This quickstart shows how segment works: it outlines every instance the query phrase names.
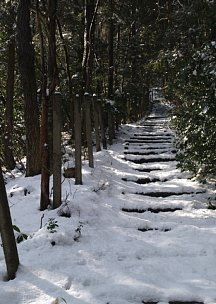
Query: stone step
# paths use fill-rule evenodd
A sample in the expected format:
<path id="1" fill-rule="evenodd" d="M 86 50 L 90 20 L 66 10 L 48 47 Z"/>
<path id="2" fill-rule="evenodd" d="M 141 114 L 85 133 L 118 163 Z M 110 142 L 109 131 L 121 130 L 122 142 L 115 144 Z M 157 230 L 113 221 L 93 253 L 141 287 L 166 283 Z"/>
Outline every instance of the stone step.
<path id="1" fill-rule="evenodd" d="M 170 144 L 174 144 L 174 140 L 170 139 L 171 140 L 157 139 L 153 140 L 149 139 L 129 139 L 124 142 L 126 143 L 138 143 L 136 144 L 143 143 L 158 143 L 165 144 L 163 143 L 167 144 L 165 143 Z"/>
<path id="2" fill-rule="evenodd" d="M 152 141 L 154 143 L 155 141 L 159 141 L 160 140 L 166 142 L 166 141 L 170 141 L 175 142 L 175 141 L 174 137 L 170 137 L 158 136 L 153 137 L 147 136 L 143 137 L 143 136 L 141 137 L 130 137 L 129 141 L 130 140 L 143 141 Z"/>
<path id="3" fill-rule="evenodd" d="M 158 151 L 160 152 L 156 151 L 157 152 L 153 151 L 149 151 L 145 152 L 135 151 L 131 150 L 133 151 L 124 151 L 124 154 L 127 155 L 142 155 L 140 156 L 145 155 L 157 155 L 169 153 L 176 154 L 177 151 L 174 149 L 172 150 L 168 150 Z"/>
<path id="4" fill-rule="evenodd" d="M 134 180 L 126 178 L 122 178 L 123 181 L 129 182 L 133 182 L 139 184 L 145 184 L 157 182 L 166 182 L 167 180 L 168 179 L 161 180 L 158 178 L 151 178 L 148 177 L 144 178 L 139 178 L 136 180 Z"/>
<path id="5" fill-rule="evenodd" d="M 170 157 L 164 158 L 160 157 L 156 158 L 150 158 L 146 159 L 146 158 L 137 159 L 133 159 L 127 158 L 125 156 L 124 160 L 132 162 L 138 164 L 148 163 L 157 162 L 157 163 L 160 162 L 169 162 L 174 161 L 177 159 L 174 157 Z"/>
<path id="6" fill-rule="evenodd" d="M 126 141 L 124 149 L 128 149 L 128 147 L 139 147 L 139 149 L 158 149 L 169 148 L 173 148 L 173 144 L 171 143 L 161 143 L 161 146 L 158 146 L 158 143 L 151 143 L 151 145 L 147 144 L 149 145 L 143 145 L 143 143 L 137 142 L 133 142 L 129 143 L 127 142 Z"/>
<path id="7" fill-rule="evenodd" d="M 154 213 L 167 212 L 173 212 L 182 210 L 183 209 L 178 207 L 174 208 L 155 208 L 149 207 L 145 209 L 137 208 L 122 208 L 123 213 L 124 212 L 133 213 L 139 213 L 150 212 Z"/>
<path id="8" fill-rule="evenodd" d="M 195 191 L 191 192 L 187 191 L 177 192 L 172 192 L 158 191 L 156 192 L 138 192 L 134 193 L 134 194 L 146 196 L 155 197 L 160 197 L 167 198 L 165 197 L 176 196 L 187 195 L 200 194 L 205 192 L 203 191 L 199 191 L 193 192 Z"/>
<path id="9" fill-rule="evenodd" d="M 157 134 L 158 133 L 153 132 L 149 132 L 145 134 L 141 133 L 134 133 L 133 136 L 136 137 L 152 136 L 158 137 L 156 136 L 170 137 L 174 137 L 174 135 L 170 133 L 166 133 L 162 132 L 164 133 L 161 132 Z"/>
<path id="10" fill-rule="evenodd" d="M 138 228 L 138 231 L 144 232 L 153 231 L 168 232 L 172 230 L 169 228 L 160 229 L 158 228 L 144 227 L 146 228 Z"/>
<path id="11" fill-rule="evenodd" d="M 138 135 L 134 134 L 134 137 L 130 137 L 130 139 L 153 139 L 151 140 L 160 139 L 165 139 L 170 138 L 170 139 L 174 138 L 174 136 L 169 134 L 160 135 L 154 134 L 140 134 Z"/>
<path id="12" fill-rule="evenodd" d="M 145 120 L 149 120 L 162 119 L 166 119 L 166 116 L 150 116 Z"/>
<path id="13" fill-rule="evenodd" d="M 147 172 L 148 173 L 152 171 L 159 171 L 163 169 L 160 168 L 135 168 L 136 171 L 143 172 Z"/>
<path id="14" fill-rule="evenodd" d="M 151 126 L 155 127 L 162 126 L 164 127 L 164 122 L 155 122 L 151 121 L 153 122 L 144 122 L 143 121 L 142 126 L 146 127 L 144 126 L 150 126 L 151 128 Z"/>

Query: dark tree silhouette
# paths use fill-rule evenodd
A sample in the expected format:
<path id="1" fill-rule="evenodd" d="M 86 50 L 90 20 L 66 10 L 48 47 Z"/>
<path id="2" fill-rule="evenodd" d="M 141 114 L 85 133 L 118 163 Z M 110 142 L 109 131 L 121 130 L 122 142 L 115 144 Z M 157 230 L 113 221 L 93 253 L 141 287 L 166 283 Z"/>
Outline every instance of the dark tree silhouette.
<path id="1" fill-rule="evenodd" d="M 0 229 L 2 241 L 7 270 L 7 275 L 9 280 L 10 280 L 14 279 L 19 265 L 19 259 L 13 229 L 10 211 L 7 198 L 2 171 L 0 168 Z"/>
<path id="2" fill-rule="evenodd" d="M 39 110 L 38 111 L 37 95 L 37 91 L 35 71 L 35 61 L 34 50 L 32 42 L 32 38 L 30 22 L 30 8 L 31 0 L 20 0 L 19 3 L 17 13 L 17 51 L 19 67 L 23 89 L 24 95 L 24 113 L 26 136 L 26 151 L 27 155 L 26 172 L 26 176 L 32 176 L 40 173 L 41 170 L 40 153 Z"/>

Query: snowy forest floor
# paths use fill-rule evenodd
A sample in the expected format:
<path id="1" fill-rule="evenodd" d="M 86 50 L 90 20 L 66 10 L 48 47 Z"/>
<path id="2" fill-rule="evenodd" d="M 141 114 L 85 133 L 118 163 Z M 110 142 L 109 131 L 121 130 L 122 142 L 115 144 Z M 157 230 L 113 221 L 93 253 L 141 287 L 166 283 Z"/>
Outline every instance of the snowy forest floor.
<path id="1" fill-rule="evenodd" d="M 40 176 L 26 178 L 18 171 L 13 172 L 13 177 L 9 174 L 5 177 L 7 181 L 7 191 L 13 223 L 24 233 L 28 235 L 28 239 L 17 245 L 21 263 L 15 280 L 7 282 L 3 280 L 6 272 L 2 246 L 0 250 L 0 304 L 55 304 L 59 303 L 76 304 L 127 304 L 131 303 L 166 304 L 216 304 L 216 211 L 207 209 L 209 198 L 215 199 L 215 185 L 208 182 L 204 185 L 188 178 L 190 174 L 180 172 L 176 167 L 175 152 L 175 133 L 170 127 L 165 105 L 157 103 L 150 116 L 136 123 L 124 125 L 120 128 L 114 145 L 103 151 L 95 153 L 95 169 L 89 168 L 86 160 L 83 165 L 83 185 L 74 185 L 74 179 L 62 179 L 62 206 L 57 210 L 39 211 L 40 189 Z M 51 228 L 53 220 L 58 226 Z"/>

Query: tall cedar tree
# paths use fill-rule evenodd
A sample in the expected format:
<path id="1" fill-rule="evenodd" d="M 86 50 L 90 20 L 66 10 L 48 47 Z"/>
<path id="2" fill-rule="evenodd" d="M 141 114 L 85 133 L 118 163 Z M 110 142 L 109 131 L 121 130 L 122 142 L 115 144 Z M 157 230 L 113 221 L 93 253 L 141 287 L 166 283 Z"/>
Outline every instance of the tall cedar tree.
<path id="1" fill-rule="evenodd" d="M 109 66 L 108 77 L 108 99 L 112 101 L 114 98 L 114 91 L 113 93 L 114 87 L 114 37 L 114 20 L 113 16 L 114 12 L 114 2 L 113 0 L 109 0 L 109 9 L 110 11 L 109 22 L 108 49 Z M 112 108 L 112 106 L 109 102 L 107 106 L 108 108 L 108 124 L 109 142 L 112 146 L 113 140 L 114 136 L 115 138 L 114 132 L 114 120 L 113 116 L 114 114 Z"/>
<path id="2" fill-rule="evenodd" d="M 26 155 L 27 159 L 26 168 L 26 176 L 33 176 L 40 173 L 41 169 L 40 152 L 40 143 L 39 120 L 39 113 L 37 99 L 37 89 L 35 71 L 35 61 L 34 50 L 32 42 L 32 37 L 30 23 L 30 0 L 20 0 L 19 3 L 17 13 L 17 51 L 19 67 L 23 89 L 24 95 L 24 113 L 26 136 Z"/>
<path id="3" fill-rule="evenodd" d="M 50 177 L 49 164 L 50 164 L 49 160 L 50 154 L 49 156 L 48 141 L 48 113 L 49 107 L 48 107 L 47 84 L 47 67 L 46 56 L 45 41 L 44 34 L 42 28 L 42 24 L 41 20 L 42 16 L 39 6 L 39 1 L 36 2 L 37 26 L 39 35 L 40 51 L 40 58 L 41 80 L 41 86 L 40 90 L 41 92 L 40 96 L 41 100 L 41 125 L 40 132 L 41 154 L 41 191 L 40 206 L 40 210 L 45 210 L 49 204 L 49 183 Z"/>
<path id="4" fill-rule="evenodd" d="M 12 140 L 13 128 L 13 123 L 14 119 L 13 114 L 13 106 L 14 90 L 15 68 L 15 44 L 14 29 L 13 24 L 14 26 L 15 16 L 14 7 L 10 2 L 9 17 L 9 22 L 7 28 L 8 41 L 7 60 L 7 70 L 6 93 L 5 113 L 4 124 L 4 129 L 3 144 L 4 160 L 6 168 L 10 170 L 14 169 L 15 165 L 15 161 L 14 159 L 12 146 L 13 138 Z"/>
<path id="5" fill-rule="evenodd" d="M 57 86 L 59 81 L 58 76 L 58 71 L 56 57 L 56 20 L 57 8 L 58 0 L 48 0 L 47 14 L 48 18 L 47 20 L 48 36 L 48 56 L 47 69 L 48 79 L 43 78 L 42 95 L 42 117 L 41 134 L 42 156 L 42 164 L 41 187 L 41 191 L 40 210 L 45 210 L 48 206 L 50 202 L 49 197 L 49 179 L 52 169 L 52 146 L 53 136 L 52 131 L 53 123 L 52 125 L 53 99 L 53 95 Z M 42 30 L 40 30 L 41 44 L 41 49 L 43 50 L 43 54 L 45 53 Z M 41 58 L 42 69 L 45 70 L 45 64 L 44 60 L 45 56 L 44 54 Z M 47 93 L 46 86 L 48 86 L 48 91 Z"/>
<path id="6" fill-rule="evenodd" d="M 92 99 L 89 94 L 91 89 L 92 81 L 93 62 L 94 54 L 94 47 L 95 25 L 96 17 L 99 4 L 99 0 L 95 1 L 96 0 L 85 0 L 85 19 L 84 42 L 84 46 L 82 66 L 83 70 L 83 88 L 85 89 L 84 96 L 85 117 L 86 127 L 86 135 L 88 150 L 89 166 L 94 167 L 92 139 L 91 112 L 91 103 Z"/>

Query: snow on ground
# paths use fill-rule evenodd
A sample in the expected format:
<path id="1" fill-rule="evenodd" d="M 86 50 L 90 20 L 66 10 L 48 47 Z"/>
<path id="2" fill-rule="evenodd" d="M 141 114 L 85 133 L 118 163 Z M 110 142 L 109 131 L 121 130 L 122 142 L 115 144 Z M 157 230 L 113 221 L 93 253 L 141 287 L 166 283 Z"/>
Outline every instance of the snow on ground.
<path id="1" fill-rule="evenodd" d="M 4 281 L 6 271 L 2 247 L 0 251 L 0 304 L 45 304 L 58 303 L 79 304 L 118 304 L 141 303 L 152 301 L 165 304 L 171 301 L 198 301 L 208 304 L 216 303 L 216 211 L 207 209 L 208 197 L 215 198 L 215 190 L 210 184 L 202 185 L 195 181 L 187 179 L 187 174 L 177 170 L 175 161 L 138 164 L 130 161 L 145 157 L 138 155 L 129 156 L 123 152 L 139 152 L 159 148 L 160 157 L 169 157 L 174 141 L 170 144 L 160 143 L 147 143 L 145 147 L 130 143 L 128 149 L 124 150 L 130 137 L 147 135 L 148 131 L 143 125 L 143 120 L 138 124 L 128 124 L 121 127 L 115 144 L 108 149 L 95 154 L 95 169 L 89 168 L 86 161 L 83 167 L 83 185 L 74 185 L 74 179 L 63 179 L 62 207 L 58 210 L 39 211 L 40 189 L 40 176 L 26 178 L 21 174 L 15 171 L 16 178 L 8 178 L 6 185 L 13 223 L 28 235 L 28 239 L 18 244 L 19 255 L 21 264 L 15 280 L 8 282 Z M 159 127 L 148 135 L 173 134 L 165 119 L 158 119 Z M 177 208 L 176 212 L 149 212 L 147 208 Z M 172 192 L 178 194 L 165 197 L 149 196 L 145 194 L 157 192 Z M 54 219 L 58 225 L 52 234 L 48 230 L 50 219 Z M 137 184 L 140 178 L 155 179 L 159 180 L 146 184 Z M 71 212 L 71 218 L 60 216 L 60 211 L 64 213 Z M 149 169 L 156 169 L 150 172 L 143 172 L 135 169 L 144 170 Z M 138 212 L 125 212 L 126 209 L 136 209 Z"/>

